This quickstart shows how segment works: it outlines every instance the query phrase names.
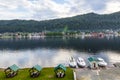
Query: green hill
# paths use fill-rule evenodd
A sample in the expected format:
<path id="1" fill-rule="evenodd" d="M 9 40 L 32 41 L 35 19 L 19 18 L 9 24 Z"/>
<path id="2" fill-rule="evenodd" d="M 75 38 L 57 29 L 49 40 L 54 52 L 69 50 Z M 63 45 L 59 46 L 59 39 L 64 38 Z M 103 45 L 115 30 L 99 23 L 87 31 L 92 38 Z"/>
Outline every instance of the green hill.
<path id="1" fill-rule="evenodd" d="M 115 12 L 117 13 L 108 14 L 98 15 L 100 14 L 91 13 L 80 15 L 75 16 L 73 17 L 65 18 L 50 20 L 41 21 L 29 20 L 0 20 L 0 33 L 5 32 L 38 32 L 46 30 L 49 31 L 63 31 L 66 26 L 67 26 L 67 30 L 73 31 L 84 30 L 97 30 L 110 29 L 117 30 L 115 29 L 120 29 L 120 12 Z"/>

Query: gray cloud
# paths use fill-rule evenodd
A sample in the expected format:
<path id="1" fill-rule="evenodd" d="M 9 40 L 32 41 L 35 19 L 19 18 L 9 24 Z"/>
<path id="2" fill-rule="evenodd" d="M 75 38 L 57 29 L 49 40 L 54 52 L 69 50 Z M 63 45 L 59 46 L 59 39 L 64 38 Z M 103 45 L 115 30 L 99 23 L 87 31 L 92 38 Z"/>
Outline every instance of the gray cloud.
<path id="1" fill-rule="evenodd" d="M 7 0 L 3 1 L 5 0 L 0 0 L 0 19 L 29 19 L 40 20 L 51 19 L 64 17 L 68 17 L 77 15 L 91 12 L 104 13 L 111 13 L 117 11 L 119 11 L 120 9 L 120 5 L 119 7 L 120 1 L 120 0 L 61 0 L 63 1 L 57 0 L 10 0 L 12 1 Z"/>
<path id="2" fill-rule="evenodd" d="M 85 4 L 83 5 L 89 5 L 93 11 L 99 11 L 105 9 L 105 8 L 107 5 L 105 4 L 111 0 L 85 0 Z"/>
<path id="3" fill-rule="evenodd" d="M 56 14 L 57 16 L 56 12 L 55 12 L 51 10 L 45 9 L 47 10 L 42 10 L 38 11 L 33 14 L 32 18 L 34 18 L 38 20 L 43 20 L 44 19 L 45 20 L 55 18 L 57 18 Z"/>

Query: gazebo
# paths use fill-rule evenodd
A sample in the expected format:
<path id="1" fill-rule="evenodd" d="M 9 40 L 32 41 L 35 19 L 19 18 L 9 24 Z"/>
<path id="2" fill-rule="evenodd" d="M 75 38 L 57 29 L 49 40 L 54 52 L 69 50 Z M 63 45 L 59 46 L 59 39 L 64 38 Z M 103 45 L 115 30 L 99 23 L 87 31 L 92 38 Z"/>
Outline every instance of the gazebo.
<path id="1" fill-rule="evenodd" d="M 60 64 L 54 68 L 54 71 L 57 77 L 60 78 L 64 77 L 65 75 L 66 67 L 64 65 Z"/>
<path id="2" fill-rule="evenodd" d="M 92 69 L 98 69 L 99 68 L 98 63 L 95 57 L 89 57 L 88 60 L 90 65 L 88 66 Z"/>
<path id="3" fill-rule="evenodd" d="M 6 77 L 9 77 L 7 78 L 12 77 L 13 77 L 17 75 L 19 68 L 18 66 L 14 64 L 14 65 L 11 66 L 4 70 Z"/>
<path id="4" fill-rule="evenodd" d="M 31 78 L 32 77 L 38 77 L 40 74 L 41 69 L 42 71 L 42 67 L 37 64 L 37 65 L 34 66 L 29 70 Z"/>

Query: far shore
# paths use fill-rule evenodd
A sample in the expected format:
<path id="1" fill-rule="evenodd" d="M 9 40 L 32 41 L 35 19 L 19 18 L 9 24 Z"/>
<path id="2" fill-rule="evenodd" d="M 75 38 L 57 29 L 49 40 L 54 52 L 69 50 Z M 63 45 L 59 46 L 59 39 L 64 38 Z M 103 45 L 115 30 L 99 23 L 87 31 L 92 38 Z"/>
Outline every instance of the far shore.
<path id="1" fill-rule="evenodd" d="M 113 36 L 111 37 L 116 36 L 114 37 L 120 36 L 120 33 L 115 31 L 107 31 L 101 32 L 103 31 L 99 32 L 89 32 L 91 31 L 87 32 L 83 32 L 77 31 L 79 32 L 75 31 L 69 32 L 70 31 L 66 32 L 48 32 L 50 31 L 46 32 L 42 31 L 44 32 L 30 32 L 32 33 L 28 32 L 13 32 L 15 33 L 10 32 L 0 33 L 0 38 L 2 39 L 17 38 L 38 38 L 53 37 L 82 37 L 80 38 L 89 37 L 99 37 L 97 38 L 101 37 L 100 38 L 106 37 L 109 36 L 107 37 Z"/>

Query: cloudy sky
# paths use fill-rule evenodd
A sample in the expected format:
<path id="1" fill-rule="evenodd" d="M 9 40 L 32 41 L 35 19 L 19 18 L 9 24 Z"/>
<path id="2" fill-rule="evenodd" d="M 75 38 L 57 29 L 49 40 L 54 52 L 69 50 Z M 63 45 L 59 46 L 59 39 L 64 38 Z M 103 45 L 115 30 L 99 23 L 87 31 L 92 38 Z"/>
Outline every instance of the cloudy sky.
<path id="1" fill-rule="evenodd" d="M 32 19 L 37 20 L 42 20 L 58 18 L 67 17 L 83 14 L 93 12 L 101 14 L 106 14 L 115 12 L 120 11 L 120 0 L 0 0 L 0 20 L 4 20 L 17 19 L 24 19 L 28 20 Z"/>

